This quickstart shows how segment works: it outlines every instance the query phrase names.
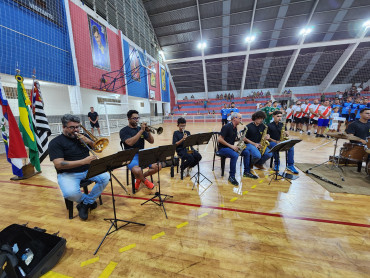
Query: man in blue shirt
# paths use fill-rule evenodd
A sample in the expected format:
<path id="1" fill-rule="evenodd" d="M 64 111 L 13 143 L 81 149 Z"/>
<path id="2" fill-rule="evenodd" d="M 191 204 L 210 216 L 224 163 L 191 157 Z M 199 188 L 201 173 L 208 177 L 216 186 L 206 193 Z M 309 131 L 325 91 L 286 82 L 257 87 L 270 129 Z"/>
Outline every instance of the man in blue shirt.
<path id="1" fill-rule="evenodd" d="M 361 100 L 358 106 L 357 105 L 357 110 L 355 119 L 358 120 L 360 119 L 360 111 L 365 108 L 366 108 L 367 104 L 366 102 L 365 104 L 365 100 Z"/>
<path id="2" fill-rule="evenodd" d="M 358 107 L 360 104 L 360 98 L 356 98 L 354 104 L 353 102 L 350 106 L 350 117 L 349 122 L 351 122 L 355 121 L 356 115 L 357 109 L 358 111 Z"/>
<path id="3" fill-rule="evenodd" d="M 222 126 L 226 124 L 227 124 L 227 117 L 229 113 L 229 109 L 228 109 L 226 104 L 224 104 L 224 106 L 221 110 Z"/>
<path id="4" fill-rule="evenodd" d="M 345 123 L 347 129 L 349 121 L 350 120 L 349 117 L 349 113 L 350 105 L 352 105 L 352 99 L 353 98 L 349 97 L 347 99 L 342 105 L 341 113 L 342 117 L 346 118 L 346 122 Z"/>
<path id="5" fill-rule="evenodd" d="M 230 114 L 234 112 L 237 112 L 238 114 L 239 110 L 239 109 L 235 107 L 235 103 L 233 102 L 232 101 L 230 111 L 229 112 Z"/>

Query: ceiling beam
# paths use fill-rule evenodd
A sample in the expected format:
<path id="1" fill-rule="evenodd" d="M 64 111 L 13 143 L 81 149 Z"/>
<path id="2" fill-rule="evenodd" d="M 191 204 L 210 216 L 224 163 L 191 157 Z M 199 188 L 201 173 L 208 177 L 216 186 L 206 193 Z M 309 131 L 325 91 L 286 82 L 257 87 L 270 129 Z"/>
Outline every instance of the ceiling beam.
<path id="1" fill-rule="evenodd" d="M 247 42 L 247 48 L 244 63 L 243 73 L 242 78 L 241 84 L 240 93 L 239 97 L 242 97 L 243 92 L 245 85 L 246 74 L 248 65 L 250 49 L 250 46 L 252 42 L 250 41 L 251 42 Z M 253 36 L 252 32 L 253 30 L 253 26 L 256 9 L 257 4 L 257 0 L 255 0 L 254 3 L 252 15 L 251 19 L 250 28 L 248 36 Z"/>
<path id="2" fill-rule="evenodd" d="M 329 27 L 327 32 L 323 40 L 326 41 L 331 40 L 340 25 L 347 14 L 348 11 L 347 8 L 351 7 L 354 1 L 355 0 L 345 0 L 342 4 L 341 8 L 340 9 L 337 13 L 333 21 Z M 307 79 L 315 67 L 324 51 L 324 47 L 323 47 L 319 49 L 318 50 L 312 58 L 305 71 L 298 82 L 297 86 L 304 86 L 305 83 Z"/>
<path id="3" fill-rule="evenodd" d="M 281 94 L 284 89 L 287 82 L 289 78 L 296 61 L 298 57 L 306 36 L 306 35 L 303 34 L 299 40 L 298 44 L 298 48 L 294 50 L 286 69 L 280 82 L 278 87 L 277 94 Z M 315 10 L 320 0 L 316 0 L 313 6 L 308 19 L 306 23 L 305 28 L 307 28 L 310 23 L 313 16 Z"/>
<path id="4" fill-rule="evenodd" d="M 364 28 L 357 38 L 354 43 L 351 43 L 341 56 L 336 63 L 319 86 L 319 90 L 318 90 L 320 93 L 325 92 L 335 79 L 336 77 L 357 48 L 359 44 L 364 41 L 363 40 L 368 30 L 367 28 Z"/>
<path id="5" fill-rule="evenodd" d="M 208 99 L 208 92 L 207 75 L 204 54 L 204 48 L 202 47 L 201 49 L 203 74 L 204 83 L 205 93 L 205 99 Z M 196 0 L 197 5 L 197 9 L 199 24 L 199 28 L 201 41 L 203 44 L 202 28 L 201 23 L 200 10 L 199 6 L 199 2 L 200 1 Z"/>

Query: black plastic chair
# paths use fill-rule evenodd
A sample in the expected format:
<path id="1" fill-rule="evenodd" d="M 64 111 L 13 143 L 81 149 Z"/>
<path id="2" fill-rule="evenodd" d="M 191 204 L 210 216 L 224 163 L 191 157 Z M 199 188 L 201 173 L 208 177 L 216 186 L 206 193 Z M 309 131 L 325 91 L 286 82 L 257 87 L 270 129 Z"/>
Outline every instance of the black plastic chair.
<path id="1" fill-rule="evenodd" d="M 73 219 L 73 201 L 69 200 L 65 198 L 64 200 L 65 200 L 66 207 L 69 212 L 69 219 Z M 83 179 L 80 183 L 80 188 L 83 188 L 85 194 L 88 194 L 88 185 L 89 185 L 94 182 L 89 180 Z M 102 199 L 100 195 L 99 197 L 99 202 L 101 206 L 102 204 Z"/>

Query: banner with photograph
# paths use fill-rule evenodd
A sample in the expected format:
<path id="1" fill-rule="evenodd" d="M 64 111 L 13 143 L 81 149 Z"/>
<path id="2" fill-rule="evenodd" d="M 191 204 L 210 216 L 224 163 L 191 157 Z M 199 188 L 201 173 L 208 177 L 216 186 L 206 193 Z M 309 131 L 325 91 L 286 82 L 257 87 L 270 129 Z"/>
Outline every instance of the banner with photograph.
<path id="1" fill-rule="evenodd" d="M 110 64 L 109 47 L 107 37 L 107 32 L 106 27 L 93 18 L 88 15 L 89 27 L 90 37 L 92 56 L 94 68 L 95 67 L 108 71 L 112 70 L 111 69 Z"/>
<path id="2" fill-rule="evenodd" d="M 133 46 L 129 45 L 130 68 L 131 78 L 136 81 L 141 82 L 140 73 L 140 63 L 139 52 Z"/>
<path id="3" fill-rule="evenodd" d="M 162 91 L 166 91 L 166 73 L 164 69 L 162 67 L 161 70 L 161 85 Z"/>

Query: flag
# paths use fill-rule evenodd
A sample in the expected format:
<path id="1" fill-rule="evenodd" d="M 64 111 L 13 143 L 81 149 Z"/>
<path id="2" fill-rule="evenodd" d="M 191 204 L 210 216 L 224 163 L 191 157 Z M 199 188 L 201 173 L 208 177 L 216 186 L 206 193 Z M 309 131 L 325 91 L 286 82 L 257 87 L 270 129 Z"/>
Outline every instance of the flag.
<path id="1" fill-rule="evenodd" d="M 43 101 L 41 95 L 40 86 L 38 81 L 34 81 L 34 86 L 32 92 L 32 110 L 33 118 L 32 116 L 34 131 L 35 131 L 36 139 L 39 155 L 40 164 L 48 154 L 48 136 L 52 135 L 44 110 L 44 106 Z"/>
<path id="2" fill-rule="evenodd" d="M 5 95 L 5 93 L 0 82 L 0 114 L 1 128 L 2 138 L 4 142 L 5 146 L 6 154 L 8 162 L 12 165 L 12 170 L 14 175 L 21 177 L 23 177 L 22 169 L 23 163 L 22 159 L 27 158 L 27 153 L 18 127 Z M 5 127 L 7 124 L 9 133 L 7 134 Z"/>
<path id="3" fill-rule="evenodd" d="M 23 79 L 20 75 L 16 75 L 16 79 L 18 82 L 17 88 L 18 96 L 19 115 L 20 119 L 19 124 L 19 128 L 23 139 L 24 145 L 28 147 L 29 151 L 29 155 L 30 161 L 37 171 L 41 171 L 40 167 L 40 163 L 37 145 L 36 138 L 32 124 L 32 116 L 29 112 L 28 107 L 31 103 L 23 84 Z"/>

